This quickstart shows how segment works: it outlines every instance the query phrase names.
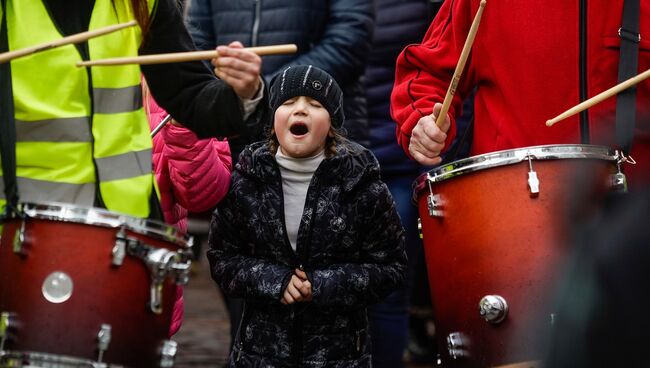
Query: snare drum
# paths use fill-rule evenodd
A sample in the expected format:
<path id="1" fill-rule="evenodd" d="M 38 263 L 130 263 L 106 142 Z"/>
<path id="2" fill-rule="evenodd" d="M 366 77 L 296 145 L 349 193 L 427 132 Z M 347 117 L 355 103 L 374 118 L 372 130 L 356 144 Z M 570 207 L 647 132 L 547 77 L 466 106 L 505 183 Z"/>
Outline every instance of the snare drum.
<path id="1" fill-rule="evenodd" d="M 433 170 L 420 177 L 414 184 L 414 196 L 418 203 L 441 361 L 444 367 L 484 367 L 511 364 L 523 367 L 533 367 L 543 354 L 538 339 L 554 320 L 549 291 L 565 254 L 566 218 L 569 196 L 584 188 L 573 187 L 575 176 L 581 173 L 605 180 L 620 179 L 621 174 L 616 172 L 618 156 L 606 147 L 582 145 L 551 145 L 501 151 L 460 160 Z"/>
<path id="2" fill-rule="evenodd" d="M 0 366 L 93 367 L 99 366 L 172 367 L 177 345 L 168 338 L 176 285 L 187 283 L 192 254 L 192 239 L 174 228 L 158 222 L 121 215 L 99 209 L 60 204 L 26 204 L 19 205 L 22 218 L 14 218 L 4 222 L 0 244 L 0 359 Z"/>

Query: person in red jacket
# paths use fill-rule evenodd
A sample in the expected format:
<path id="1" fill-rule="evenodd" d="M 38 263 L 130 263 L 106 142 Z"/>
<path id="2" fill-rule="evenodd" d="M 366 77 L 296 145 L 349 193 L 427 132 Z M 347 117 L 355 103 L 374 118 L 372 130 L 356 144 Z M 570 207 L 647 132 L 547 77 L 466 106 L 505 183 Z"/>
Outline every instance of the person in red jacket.
<path id="1" fill-rule="evenodd" d="M 615 146 L 615 98 L 611 98 L 551 127 L 545 125 L 546 120 L 617 84 L 623 0 L 603 0 L 556 2 L 533 0 L 521 2 L 488 1 L 468 61 L 452 103 L 446 122 L 439 129 L 434 122 L 441 106 L 480 1 L 476 0 L 446 1 L 430 26 L 421 44 L 408 45 L 397 59 L 395 83 L 391 98 L 391 114 L 398 124 L 397 137 L 400 144 L 410 157 L 425 165 L 437 164 L 456 134 L 455 119 L 459 115 L 463 98 L 476 88 L 474 111 L 474 136 L 471 153 L 475 155 L 496 151 L 536 145 L 586 143 Z M 630 186 L 646 183 L 650 180 L 650 82 L 646 81 L 637 85 L 637 107 L 633 146 L 630 154 L 639 164 L 624 166 Z M 650 4 L 642 1 L 640 5 L 640 31 L 638 73 L 650 68 Z"/>

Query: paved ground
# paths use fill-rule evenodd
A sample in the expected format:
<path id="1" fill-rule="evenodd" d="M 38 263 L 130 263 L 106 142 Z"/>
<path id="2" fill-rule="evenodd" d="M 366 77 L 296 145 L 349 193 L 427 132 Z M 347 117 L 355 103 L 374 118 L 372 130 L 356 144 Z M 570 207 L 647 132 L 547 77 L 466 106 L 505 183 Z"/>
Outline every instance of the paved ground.
<path id="1" fill-rule="evenodd" d="M 229 322 L 220 292 L 210 277 L 207 261 L 204 256 L 199 261 L 195 262 L 194 273 L 184 292 L 185 304 L 185 317 L 181 330 L 175 335 L 174 339 L 179 345 L 176 362 L 176 368 L 193 368 L 202 367 L 209 368 L 222 367 L 226 361 L 230 337 L 229 332 Z M 430 368 L 434 365 L 408 365 L 406 367 Z"/>

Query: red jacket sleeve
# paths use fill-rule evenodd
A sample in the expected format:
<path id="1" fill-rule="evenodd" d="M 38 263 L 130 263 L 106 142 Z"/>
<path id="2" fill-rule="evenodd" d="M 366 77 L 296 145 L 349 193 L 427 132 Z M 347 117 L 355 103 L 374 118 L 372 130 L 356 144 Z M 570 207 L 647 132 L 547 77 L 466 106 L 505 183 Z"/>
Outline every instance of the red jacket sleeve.
<path id="1" fill-rule="evenodd" d="M 421 44 L 408 45 L 397 58 L 395 81 L 391 97 L 391 115 L 398 125 L 396 133 L 398 142 L 407 154 L 411 133 L 420 118 L 432 113 L 434 104 L 443 102 L 476 11 L 479 0 L 457 0 L 453 1 L 445 1 L 428 30 Z M 452 123 L 449 131 L 445 148 L 449 147 L 456 135 L 455 117 L 460 115 L 463 98 L 471 91 L 475 77 L 471 70 L 471 53 L 449 110 Z"/>

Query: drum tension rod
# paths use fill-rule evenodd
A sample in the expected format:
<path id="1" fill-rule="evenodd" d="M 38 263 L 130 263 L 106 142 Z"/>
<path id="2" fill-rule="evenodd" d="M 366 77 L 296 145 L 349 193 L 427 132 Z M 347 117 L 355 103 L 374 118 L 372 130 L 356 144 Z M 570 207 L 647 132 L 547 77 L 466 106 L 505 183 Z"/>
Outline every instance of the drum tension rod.
<path id="1" fill-rule="evenodd" d="M 112 338 L 111 331 L 111 324 L 102 324 L 99 331 L 97 336 L 98 342 L 98 355 L 97 362 L 102 363 L 104 352 L 107 350 Z"/>
<path id="2" fill-rule="evenodd" d="M 23 248 L 25 241 L 25 231 L 26 223 L 25 218 L 21 218 L 20 228 L 17 229 L 14 235 L 13 244 L 13 252 L 20 255 L 25 256 L 27 255 Z"/>
<path id="3" fill-rule="evenodd" d="M 428 175 L 427 182 L 429 191 L 429 195 L 427 198 L 427 204 L 430 217 L 444 217 L 444 210 L 443 212 L 444 205 L 443 197 L 439 194 L 434 194 L 432 188 L 431 184 L 432 178 Z"/>
<path id="4" fill-rule="evenodd" d="M 539 188 L 540 182 L 537 176 L 537 175 L 536 171 L 534 171 L 532 163 L 533 156 L 529 153 L 526 156 L 527 159 L 529 164 L 528 181 L 528 186 L 530 190 L 531 194 L 531 197 L 537 197 L 539 194 Z"/>

